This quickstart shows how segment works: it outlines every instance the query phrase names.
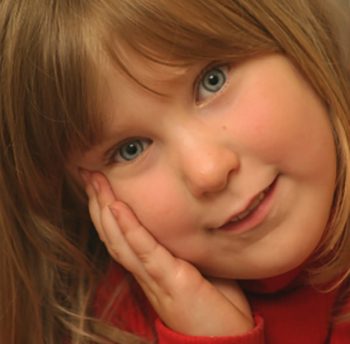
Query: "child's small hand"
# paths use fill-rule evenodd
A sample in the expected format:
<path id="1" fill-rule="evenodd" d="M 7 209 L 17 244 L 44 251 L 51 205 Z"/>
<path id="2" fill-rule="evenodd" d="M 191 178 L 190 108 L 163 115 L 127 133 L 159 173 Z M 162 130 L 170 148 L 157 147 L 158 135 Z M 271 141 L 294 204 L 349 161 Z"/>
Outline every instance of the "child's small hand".
<path id="1" fill-rule="evenodd" d="M 131 272 L 142 288 L 158 315 L 167 326 L 178 332 L 190 335 L 211 336 L 225 336 L 242 334 L 252 328 L 253 323 L 248 304 L 242 292 L 234 281 L 214 280 L 210 282 L 202 276 L 196 268 L 184 260 L 175 257 L 153 238 L 151 234 L 141 225 L 132 212 L 125 204 L 117 200 L 107 180 L 102 174 L 94 173 L 91 177 L 86 189 L 89 199 L 89 208 L 92 220 L 101 238 L 113 258 Z"/>

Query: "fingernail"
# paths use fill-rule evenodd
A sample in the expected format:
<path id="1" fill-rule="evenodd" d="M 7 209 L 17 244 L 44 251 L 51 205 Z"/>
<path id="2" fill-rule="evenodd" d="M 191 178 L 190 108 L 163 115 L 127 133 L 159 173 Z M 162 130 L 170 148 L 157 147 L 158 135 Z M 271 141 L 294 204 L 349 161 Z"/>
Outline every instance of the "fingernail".
<path id="1" fill-rule="evenodd" d="M 100 189 L 100 185 L 98 181 L 97 182 L 96 178 L 93 178 L 91 182 L 92 185 L 96 193 L 99 193 Z"/>
<path id="2" fill-rule="evenodd" d="M 116 218 L 118 219 L 119 213 L 118 212 L 114 207 L 110 206 L 109 207 L 109 208 L 112 213 L 115 217 Z"/>

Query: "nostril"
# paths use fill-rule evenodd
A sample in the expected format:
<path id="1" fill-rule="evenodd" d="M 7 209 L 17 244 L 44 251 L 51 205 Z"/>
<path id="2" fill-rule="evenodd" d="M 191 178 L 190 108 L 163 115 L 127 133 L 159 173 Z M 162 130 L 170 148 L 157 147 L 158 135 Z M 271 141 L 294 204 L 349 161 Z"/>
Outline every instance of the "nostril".
<path id="1" fill-rule="evenodd" d="M 198 161 L 197 159 L 197 164 L 191 165 L 187 165 L 186 172 L 186 178 L 191 188 L 193 193 L 197 195 L 201 195 L 220 192 L 225 189 L 237 168 L 237 164 L 236 160 L 231 157 L 227 156 L 221 156 L 220 158 L 210 159 L 203 161 Z"/>

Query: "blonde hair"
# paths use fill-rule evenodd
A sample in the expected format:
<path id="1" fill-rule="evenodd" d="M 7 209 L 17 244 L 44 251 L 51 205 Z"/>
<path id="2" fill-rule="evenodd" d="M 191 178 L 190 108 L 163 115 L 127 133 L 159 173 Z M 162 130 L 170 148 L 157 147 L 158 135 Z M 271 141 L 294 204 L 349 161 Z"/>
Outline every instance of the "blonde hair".
<path id="1" fill-rule="evenodd" d="M 334 1 L 228 0 L 59 0 L 1 0 L 0 5 L 0 38 L 1 42 L 0 63 L 0 148 L 0 235 L 1 239 L 0 262 L 0 342 L 13 343 L 56 343 L 70 337 L 72 343 L 103 342 L 103 338 L 96 334 L 91 307 L 94 290 L 109 260 L 90 223 L 81 192 L 71 180 L 66 170 L 69 153 L 76 149 L 85 149 L 98 140 L 101 126 L 99 96 L 103 89 L 103 63 L 111 63 L 133 77 L 132 73 L 123 62 L 119 48 L 127 45 L 143 56 L 164 64 L 189 63 L 198 61 L 225 60 L 237 62 L 264 54 L 276 52 L 287 55 L 306 77 L 328 107 L 338 153 L 338 177 L 330 225 L 309 267 L 311 283 L 319 284 L 332 281 L 342 274 L 345 279 L 350 272 L 350 243 L 348 220 L 350 209 L 349 185 L 350 137 L 349 63 L 340 38 L 349 36 L 339 34 L 338 18 L 344 11 L 335 12 Z M 143 342 L 134 337 L 116 329 L 115 342 Z"/>

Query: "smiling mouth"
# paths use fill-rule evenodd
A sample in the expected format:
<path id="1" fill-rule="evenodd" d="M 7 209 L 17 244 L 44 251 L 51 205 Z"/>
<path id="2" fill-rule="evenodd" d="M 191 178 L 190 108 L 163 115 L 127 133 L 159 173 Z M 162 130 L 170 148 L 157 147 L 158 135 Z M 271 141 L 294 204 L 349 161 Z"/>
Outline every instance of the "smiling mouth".
<path id="1" fill-rule="evenodd" d="M 275 178 L 273 182 L 256 196 L 252 199 L 246 208 L 242 211 L 236 214 L 227 221 L 221 226 L 218 229 L 223 228 L 230 224 L 236 224 L 250 217 L 259 207 L 264 201 L 270 193 L 276 183 L 277 178 Z"/>

